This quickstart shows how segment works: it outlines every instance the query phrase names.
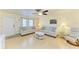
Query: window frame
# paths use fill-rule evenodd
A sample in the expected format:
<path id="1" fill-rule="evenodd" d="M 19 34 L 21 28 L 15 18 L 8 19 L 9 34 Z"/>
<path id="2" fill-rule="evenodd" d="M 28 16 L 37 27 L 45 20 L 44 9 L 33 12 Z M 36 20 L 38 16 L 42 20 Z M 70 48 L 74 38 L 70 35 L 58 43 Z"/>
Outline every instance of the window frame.
<path id="1" fill-rule="evenodd" d="M 22 18 L 22 27 L 33 27 L 34 26 L 34 20 L 33 19 L 25 18 Z M 33 22 L 32 23 L 33 25 L 30 26 L 30 20 L 32 20 Z M 23 25 L 23 21 L 26 19 L 26 26 L 24 23 Z"/>

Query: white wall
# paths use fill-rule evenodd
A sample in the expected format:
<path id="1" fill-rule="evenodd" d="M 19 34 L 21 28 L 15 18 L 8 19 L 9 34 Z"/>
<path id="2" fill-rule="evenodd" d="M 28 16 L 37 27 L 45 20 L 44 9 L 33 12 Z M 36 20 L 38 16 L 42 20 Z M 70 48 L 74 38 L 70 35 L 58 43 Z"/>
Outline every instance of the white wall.
<path id="1" fill-rule="evenodd" d="M 20 15 L 14 14 L 7 12 L 1 12 L 0 10 L 0 32 L 5 33 L 6 36 L 11 36 L 19 33 L 20 27 L 21 23 L 20 25 L 21 21 L 20 23 L 21 20 L 21 17 L 28 18 L 27 16 L 27 17 Z M 31 18 L 33 19 L 35 18 L 31 16 L 31 17 L 29 17 L 30 19 Z"/>
<path id="2" fill-rule="evenodd" d="M 53 16 L 45 15 L 47 16 L 43 15 L 43 16 L 39 16 L 40 20 L 40 22 L 42 25 L 43 26 L 51 26 L 50 21 L 50 19 L 57 19 Z"/>
<path id="3" fill-rule="evenodd" d="M 58 16 L 57 18 L 58 24 L 58 26 L 62 24 L 60 23 L 64 23 L 63 22 L 67 24 L 68 26 L 73 27 L 78 27 L 79 29 L 79 10 L 60 10 L 53 15 Z"/>
<path id="4" fill-rule="evenodd" d="M 57 19 L 57 25 L 60 26 L 63 22 L 67 24 L 67 25 L 71 27 L 75 27 L 79 28 L 79 10 L 70 10 L 72 9 L 68 10 L 70 9 L 66 10 L 61 9 L 59 10 L 54 11 L 52 9 L 51 12 L 49 11 L 48 15 L 44 16 L 46 15 L 40 16 L 38 16 L 41 24 L 43 26 L 50 26 L 50 19 Z M 19 25 L 20 15 L 13 14 L 2 12 L 0 12 L 0 32 L 3 32 L 3 16 L 5 19 L 6 16 L 13 17 L 14 17 L 15 25 L 16 26 L 15 29 L 16 34 L 19 33 Z M 37 17 L 36 20 L 38 20 Z M 7 20 L 6 19 L 6 21 L 7 21 Z"/>
<path id="5" fill-rule="evenodd" d="M 0 33 L 2 33 L 2 29 L 3 27 L 2 25 L 3 23 L 0 15 Z"/>
<path id="6" fill-rule="evenodd" d="M 15 31 L 15 34 L 18 34 L 19 33 L 19 20 L 20 20 L 20 16 L 15 14 L 9 14 L 10 13 L 0 12 L 0 32 L 3 32 L 4 33 L 5 32 L 4 30 L 6 30 L 7 33 L 7 37 L 9 35 L 9 32 L 7 32 L 7 30 L 10 30 L 10 28 L 6 28 L 6 25 L 9 26 L 10 22 L 8 22 L 5 26 L 5 22 L 9 21 L 7 19 L 10 18 L 11 20 L 14 20 L 14 25 L 16 26 L 14 28 L 15 30 L 14 31 Z M 12 17 L 13 19 L 11 19 Z M 8 17 L 8 18 L 5 17 Z M 6 28 L 6 29 L 5 28 Z"/>
<path id="7" fill-rule="evenodd" d="M 40 20 L 43 24 L 45 26 L 50 25 L 49 20 L 49 19 L 54 18 L 52 19 L 57 19 L 57 24 L 59 27 L 62 23 L 66 23 L 66 24 L 71 27 L 75 27 L 79 28 L 79 10 L 74 9 L 76 10 L 72 9 L 59 9 L 61 10 L 57 10 L 55 11 L 51 10 L 51 12 L 49 11 L 48 15 L 44 16 L 40 16 Z M 52 11 L 53 11 L 53 12 L 52 13 Z"/>

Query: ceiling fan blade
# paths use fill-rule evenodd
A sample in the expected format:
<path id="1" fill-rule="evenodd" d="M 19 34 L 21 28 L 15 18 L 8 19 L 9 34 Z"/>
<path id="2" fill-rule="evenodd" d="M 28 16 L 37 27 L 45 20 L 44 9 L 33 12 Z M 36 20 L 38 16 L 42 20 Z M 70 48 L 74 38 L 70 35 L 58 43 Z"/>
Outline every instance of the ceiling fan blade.
<path id="1" fill-rule="evenodd" d="M 42 10 L 40 9 L 34 9 L 38 12 L 40 12 Z"/>
<path id="2" fill-rule="evenodd" d="M 42 11 L 44 12 L 48 12 L 48 10 L 44 10 L 46 11 Z"/>
<path id="3" fill-rule="evenodd" d="M 43 11 L 43 15 L 47 15 L 48 10 L 44 10 L 46 11 Z"/>
<path id="4" fill-rule="evenodd" d="M 43 15 L 48 15 L 45 13 L 43 13 Z"/>

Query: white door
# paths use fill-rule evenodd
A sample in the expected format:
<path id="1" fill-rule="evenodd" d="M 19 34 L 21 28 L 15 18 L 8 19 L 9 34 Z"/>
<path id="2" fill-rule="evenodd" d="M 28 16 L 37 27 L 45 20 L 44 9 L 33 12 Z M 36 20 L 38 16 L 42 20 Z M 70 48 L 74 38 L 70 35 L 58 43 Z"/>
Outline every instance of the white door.
<path id="1" fill-rule="evenodd" d="M 11 16 L 6 16 L 4 17 L 3 18 L 3 25 L 4 33 L 6 36 L 10 36 L 15 35 L 15 18 Z"/>
<path id="2" fill-rule="evenodd" d="M 6 35 L 0 34 L 0 49 L 5 48 L 5 36 Z"/>

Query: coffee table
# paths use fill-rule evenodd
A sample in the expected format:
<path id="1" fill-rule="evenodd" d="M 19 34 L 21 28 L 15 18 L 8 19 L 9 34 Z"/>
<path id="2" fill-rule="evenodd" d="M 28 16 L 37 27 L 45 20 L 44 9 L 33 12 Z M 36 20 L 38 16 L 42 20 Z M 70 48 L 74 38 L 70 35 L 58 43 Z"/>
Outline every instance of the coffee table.
<path id="1" fill-rule="evenodd" d="M 44 33 L 42 32 L 35 32 L 35 38 L 38 39 L 43 39 L 44 37 Z"/>

